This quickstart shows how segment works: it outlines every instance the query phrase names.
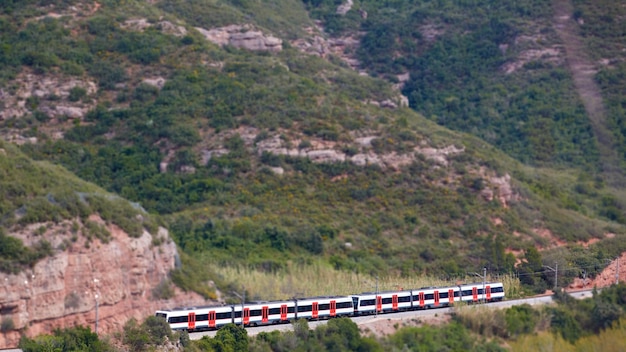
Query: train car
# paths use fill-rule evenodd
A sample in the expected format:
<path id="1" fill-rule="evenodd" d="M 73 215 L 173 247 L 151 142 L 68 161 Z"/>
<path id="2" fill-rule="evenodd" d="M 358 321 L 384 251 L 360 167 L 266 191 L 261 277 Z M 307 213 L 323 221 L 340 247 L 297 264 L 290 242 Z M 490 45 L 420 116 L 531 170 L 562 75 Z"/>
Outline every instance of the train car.
<path id="1" fill-rule="evenodd" d="M 233 307 L 229 305 L 227 306 L 214 306 L 183 308 L 176 308 L 172 310 L 164 310 L 156 311 L 155 315 L 165 319 L 173 330 L 183 330 L 194 331 L 216 329 L 222 326 L 233 322 Z"/>
<path id="2" fill-rule="evenodd" d="M 476 303 L 482 301 L 486 302 L 499 301 L 503 300 L 505 295 L 503 285 L 501 282 L 487 282 L 483 283 L 476 283 L 464 284 L 459 286 L 461 293 L 460 301 L 468 303 Z"/>
<path id="3" fill-rule="evenodd" d="M 502 282 L 479 282 L 446 287 L 426 287 L 418 289 L 357 294 L 350 296 L 332 296 L 303 298 L 285 301 L 253 302 L 240 305 L 212 306 L 174 309 L 156 311 L 155 315 L 166 320 L 170 326 L 172 330 L 184 330 L 193 331 L 213 329 L 217 329 L 229 323 L 246 326 L 252 326 L 285 323 L 297 319 L 316 320 L 344 316 L 390 313 L 412 309 L 440 308 L 450 306 L 457 302 L 471 303 L 501 301 L 505 298 L 504 288 Z"/>
<path id="4" fill-rule="evenodd" d="M 362 315 L 400 311 L 407 310 L 412 308 L 411 297 L 411 291 L 387 291 L 375 293 L 368 292 L 352 296 L 353 300 L 354 310 L 355 315 Z"/>
<path id="5" fill-rule="evenodd" d="M 317 297 L 296 299 L 297 309 L 296 319 L 300 319 L 302 318 L 312 320 L 321 319 L 325 319 L 342 316 L 349 316 L 353 314 L 354 310 L 352 297 L 348 296 L 333 296 L 329 297 Z"/>
<path id="6" fill-rule="evenodd" d="M 427 287 L 411 290 L 412 294 L 412 307 L 415 309 L 419 309 L 440 308 L 450 306 L 454 304 L 454 302 L 459 300 L 460 290 L 458 286 L 451 286 L 447 287 Z"/>
<path id="7" fill-rule="evenodd" d="M 252 326 L 267 325 L 281 323 L 286 323 L 294 319 L 295 319 L 295 301 L 270 301 L 266 302 L 256 302 L 244 303 L 242 315 L 242 305 L 233 305 L 233 322 L 238 325 L 241 325 L 243 320 L 243 326 Z"/>

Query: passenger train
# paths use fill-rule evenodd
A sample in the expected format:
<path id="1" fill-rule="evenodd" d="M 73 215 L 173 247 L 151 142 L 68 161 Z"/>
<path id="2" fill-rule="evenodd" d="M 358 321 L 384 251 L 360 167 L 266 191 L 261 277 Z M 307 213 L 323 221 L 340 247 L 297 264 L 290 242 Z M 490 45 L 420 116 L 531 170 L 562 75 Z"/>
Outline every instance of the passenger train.
<path id="1" fill-rule="evenodd" d="M 417 289 L 381 292 L 369 292 L 347 296 L 332 296 L 301 298 L 281 301 L 251 302 L 230 305 L 182 308 L 156 311 L 156 316 L 163 318 L 168 322 L 172 330 L 187 330 L 191 332 L 203 330 L 217 329 L 224 325 L 232 323 L 245 326 L 255 326 L 285 323 L 298 319 L 317 320 L 339 317 L 391 313 L 401 311 L 448 307 L 458 302 L 475 303 L 482 301 L 487 302 L 502 301 L 505 296 L 503 284 L 499 282 L 475 283 L 444 287 L 428 287 Z"/>

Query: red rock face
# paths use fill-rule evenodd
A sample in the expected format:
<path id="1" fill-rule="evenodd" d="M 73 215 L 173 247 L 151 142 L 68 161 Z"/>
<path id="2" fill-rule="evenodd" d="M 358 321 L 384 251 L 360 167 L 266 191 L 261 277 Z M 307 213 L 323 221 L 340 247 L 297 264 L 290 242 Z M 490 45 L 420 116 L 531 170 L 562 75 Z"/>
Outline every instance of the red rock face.
<path id="1" fill-rule="evenodd" d="M 610 286 L 616 283 L 617 279 L 622 283 L 626 281 L 626 253 L 622 253 L 618 259 L 614 260 L 598 275 L 594 278 L 588 278 L 585 280 L 581 279 L 577 279 L 568 287 L 570 290 L 583 289 L 589 289 L 594 287 L 601 288 Z"/>
<path id="2" fill-rule="evenodd" d="M 81 235 L 72 242 L 72 235 L 67 224 L 62 223 L 47 229 L 44 235 L 36 235 L 32 230 L 41 226 L 30 227 L 19 233 L 10 234 L 22 239 L 26 245 L 44 238 L 58 249 L 56 254 L 41 261 L 32 268 L 17 275 L 0 274 L 0 321 L 12 321 L 15 330 L 0 334 L 0 349 L 15 347 L 22 333 L 29 337 L 51 333 L 54 329 L 83 325 L 95 330 L 96 316 L 96 294 L 98 305 L 98 333 L 102 335 L 121 330 L 130 317 L 142 321 L 156 310 L 190 305 L 209 304 L 198 294 L 177 292 L 172 299 L 164 300 L 155 297 L 152 290 L 168 277 L 168 273 L 173 269 L 178 255 L 176 245 L 170 240 L 166 229 L 160 229 L 158 234 L 153 236 L 146 232 L 139 238 L 131 238 L 114 224 L 106 226 L 113 238 L 106 244 L 95 238 L 89 242 Z M 153 246 L 153 237 L 164 239 L 162 245 Z M 92 221 L 103 223 L 98 217 L 92 217 Z"/>

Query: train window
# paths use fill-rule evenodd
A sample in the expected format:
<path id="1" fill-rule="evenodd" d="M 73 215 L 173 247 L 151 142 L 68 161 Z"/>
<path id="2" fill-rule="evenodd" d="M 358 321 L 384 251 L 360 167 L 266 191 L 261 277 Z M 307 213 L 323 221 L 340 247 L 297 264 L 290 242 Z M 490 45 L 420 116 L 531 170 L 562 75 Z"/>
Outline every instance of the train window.
<path id="1" fill-rule="evenodd" d="M 401 303 L 405 302 L 409 302 L 411 301 L 411 297 L 409 296 L 399 296 L 398 298 L 398 302 Z"/>
<path id="2" fill-rule="evenodd" d="M 454 291 L 454 297 L 459 297 L 459 293 L 461 292 L 457 291 Z"/>
<path id="3" fill-rule="evenodd" d="M 425 294 L 425 298 L 426 300 L 430 300 L 434 299 L 434 294 L 430 293 L 429 294 Z"/>
<path id="4" fill-rule="evenodd" d="M 270 308 L 269 310 L 269 314 L 271 315 L 275 314 L 279 314 L 281 313 L 280 308 Z"/>
<path id="5" fill-rule="evenodd" d="M 294 313 L 295 311 L 295 307 L 291 306 L 287 307 L 287 312 L 290 313 Z"/>
<path id="6" fill-rule="evenodd" d="M 471 290 L 466 290 L 462 291 L 463 296 L 472 296 L 472 290 L 470 289 Z"/>
<path id="7" fill-rule="evenodd" d="M 392 298 L 383 298 L 382 300 L 382 304 L 391 304 L 392 302 Z"/>
<path id="8" fill-rule="evenodd" d="M 169 318 L 169 323 L 184 323 L 188 322 L 188 316 L 175 316 Z"/>
<path id="9" fill-rule="evenodd" d="M 230 319 L 231 317 L 231 312 L 226 312 L 224 313 L 217 313 L 216 315 L 216 319 Z"/>
<path id="10" fill-rule="evenodd" d="M 199 321 L 208 321 L 208 314 L 198 314 L 200 315 L 196 315 L 196 319 L 194 320 Z"/>
<path id="11" fill-rule="evenodd" d="M 413 301 L 419 301 L 419 296 L 418 295 L 414 295 L 413 297 Z"/>
<path id="12" fill-rule="evenodd" d="M 439 295 L 440 298 L 449 298 L 449 296 L 448 292 L 440 292 Z"/>
<path id="13" fill-rule="evenodd" d="M 500 293 L 504 292 L 504 291 L 503 287 L 493 287 L 492 289 L 491 287 L 491 292 L 494 293 Z"/>
<path id="14" fill-rule="evenodd" d="M 348 308 L 352 308 L 353 306 L 352 302 L 337 302 L 336 307 L 337 309 Z"/>
<path id="15" fill-rule="evenodd" d="M 326 304 L 319 304 L 318 310 L 329 310 L 330 308 L 330 304 L 328 303 L 324 303 Z"/>
<path id="16" fill-rule="evenodd" d="M 361 300 L 360 305 L 361 306 L 371 306 L 375 305 L 375 299 L 370 299 L 368 300 Z"/>
<path id="17" fill-rule="evenodd" d="M 262 315 L 262 311 L 259 309 L 255 310 L 250 310 L 250 316 L 252 317 L 256 316 L 260 316 Z"/>
<path id="18" fill-rule="evenodd" d="M 164 320 L 167 316 L 166 314 L 162 313 L 156 313 L 156 317 L 164 318 Z"/>
<path id="19" fill-rule="evenodd" d="M 298 312 L 308 312 L 312 311 L 312 305 L 306 305 L 302 306 L 298 306 Z"/>
<path id="20" fill-rule="evenodd" d="M 240 311 L 235 311 L 234 313 L 234 317 L 237 318 L 241 318 L 242 314 L 242 312 Z"/>

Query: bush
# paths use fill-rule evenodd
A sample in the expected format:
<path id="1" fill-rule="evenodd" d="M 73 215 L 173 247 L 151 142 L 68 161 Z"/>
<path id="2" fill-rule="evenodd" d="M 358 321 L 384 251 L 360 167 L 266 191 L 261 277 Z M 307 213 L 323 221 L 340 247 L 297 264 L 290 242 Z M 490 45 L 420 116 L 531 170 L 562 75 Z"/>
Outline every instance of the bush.
<path id="1" fill-rule="evenodd" d="M 21 339 L 18 346 L 24 352 L 70 351 L 103 352 L 112 352 L 116 349 L 107 343 L 99 340 L 98 335 L 90 330 L 88 327 L 77 326 L 72 328 L 62 329 L 58 329 L 54 331 L 53 335 L 41 335 L 31 339 L 24 336 Z"/>
<path id="2" fill-rule="evenodd" d="M 85 97 L 87 94 L 86 88 L 85 90 L 84 88 L 77 86 L 72 87 L 69 92 L 68 100 L 72 102 L 76 102 L 80 100 Z"/>
<path id="3" fill-rule="evenodd" d="M 518 336 L 522 334 L 528 334 L 533 332 L 538 320 L 538 313 L 528 304 L 514 306 L 506 310 L 505 314 L 505 318 L 507 329 L 510 335 L 514 336 Z"/>
<path id="4" fill-rule="evenodd" d="M 171 330 L 169 325 L 164 319 L 154 316 L 150 316 L 142 323 L 142 328 L 145 329 L 150 337 L 150 343 L 153 345 L 161 345 L 165 342 L 166 338 L 171 339 Z"/>
<path id="5" fill-rule="evenodd" d="M 173 297 L 175 293 L 170 281 L 166 279 L 163 279 L 152 291 L 153 298 L 161 300 L 165 299 L 169 299 Z"/>
<path id="6" fill-rule="evenodd" d="M 0 325 L 0 332 L 5 333 L 6 333 L 15 329 L 15 325 L 13 320 L 12 317 L 3 317 L 1 322 Z"/>

